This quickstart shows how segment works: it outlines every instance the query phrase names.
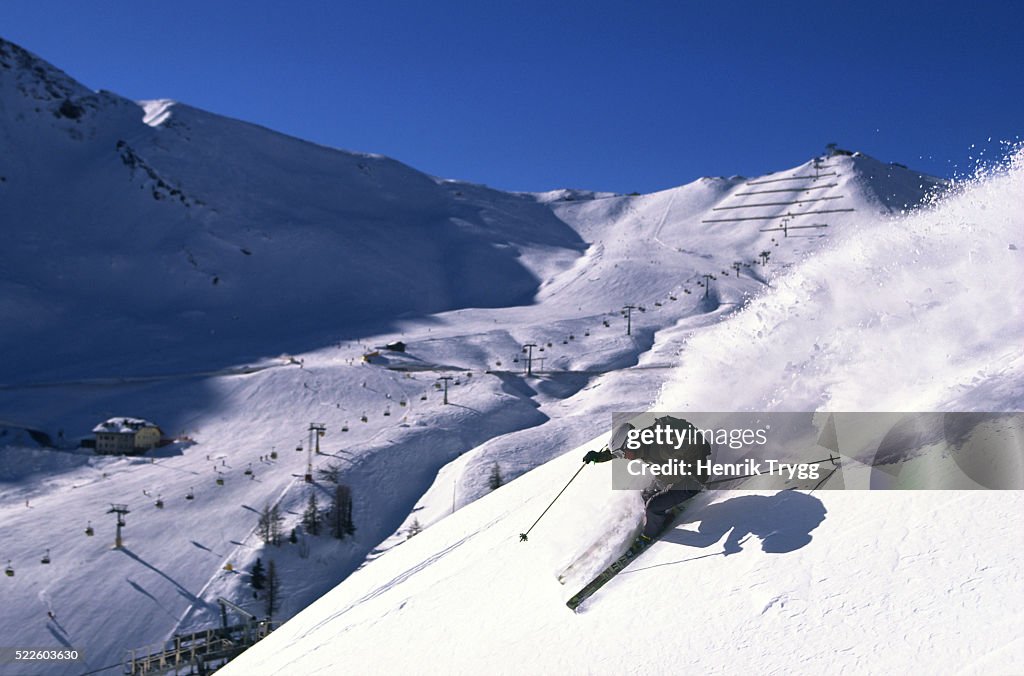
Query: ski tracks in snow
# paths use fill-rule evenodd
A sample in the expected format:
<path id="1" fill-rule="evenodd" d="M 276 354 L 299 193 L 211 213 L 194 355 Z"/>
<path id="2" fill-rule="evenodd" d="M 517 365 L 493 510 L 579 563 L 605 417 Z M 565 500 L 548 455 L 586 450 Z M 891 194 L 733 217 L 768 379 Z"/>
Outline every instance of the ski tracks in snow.
<path id="1" fill-rule="evenodd" d="M 429 567 L 476 536 L 480 532 L 488 529 L 503 519 L 506 514 L 492 520 L 482 527 L 465 536 L 430 556 L 414 566 L 408 569 L 354 601 L 350 603 L 340 610 L 329 615 L 297 636 L 297 638 L 304 638 L 312 634 L 322 627 L 366 602 L 378 597 L 398 586 Z"/>

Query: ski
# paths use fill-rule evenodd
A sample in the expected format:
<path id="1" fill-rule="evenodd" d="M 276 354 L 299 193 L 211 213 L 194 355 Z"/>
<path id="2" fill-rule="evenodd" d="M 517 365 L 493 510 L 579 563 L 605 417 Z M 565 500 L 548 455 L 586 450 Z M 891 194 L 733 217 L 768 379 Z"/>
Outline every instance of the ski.
<path id="1" fill-rule="evenodd" d="M 566 605 L 574 611 L 586 600 L 613 578 L 619 572 L 626 567 L 638 556 L 649 547 L 653 540 L 647 541 L 638 536 L 626 552 L 604 570 L 592 581 L 584 587 L 567 601 Z"/>
<path id="2" fill-rule="evenodd" d="M 630 564 L 655 542 L 657 538 L 647 539 L 637 536 L 626 552 L 613 562 L 594 579 L 568 600 L 565 604 L 574 611 L 585 601 Z M 664 532 L 670 530 L 676 519 L 683 511 L 690 500 L 689 500 L 668 511 L 669 519 Z"/>

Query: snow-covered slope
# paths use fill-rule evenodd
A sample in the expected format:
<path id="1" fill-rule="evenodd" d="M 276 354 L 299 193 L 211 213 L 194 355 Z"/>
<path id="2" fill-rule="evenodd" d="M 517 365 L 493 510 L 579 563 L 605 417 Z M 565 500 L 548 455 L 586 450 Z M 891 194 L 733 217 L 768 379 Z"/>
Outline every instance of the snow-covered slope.
<path id="1" fill-rule="evenodd" d="M 225 674 L 332 673 L 340 669 L 394 673 L 664 673 L 899 672 L 1013 673 L 1023 661 L 1024 535 L 1018 526 L 1024 500 L 1021 492 L 718 492 L 699 497 L 674 529 L 574 615 L 562 604 L 576 588 L 557 584 L 558 571 L 597 540 L 621 547 L 643 508 L 634 492 L 612 492 L 608 465 L 586 469 L 525 543 L 515 537 L 533 521 L 602 435 L 468 506 L 367 566 L 223 670 Z M 797 265 L 739 314 L 692 337 L 658 403 L 662 409 L 804 410 L 833 406 L 870 410 L 932 408 L 939 410 L 1020 410 L 1023 331 L 1017 299 L 1021 294 L 1021 204 L 1024 167 L 1019 153 L 1009 169 L 963 188 L 935 206 L 896 220 L 863 219 L 830 248 Z"/>
<path id="2" fill-rule="evenodd" d="M 551 252 L 579 253 L 584 242 L 535 198 L 434 179 L 389 158 L 333 150 L 168 101 L 135 103 L 106 92 L 92 93 L 47 63 L 10 43 L 0 41 L 0 202 L 3 206 L 4 262 L 0 285 L 5 330 L 0 348 L 20 354 L 0 367 L 0 382 L 39 382 L 85 375 L 155 373 L 207 369 L 271 354 L 308 349 L 358 334 L 356 327 L 386 328 L 394 318 L 470 306 L 501 306 L 528 302 L 536 292 L 538 272 Z"/>
<path id="3" fill-rule="evenodd" d="M 69 645 L 85 650 L 88 670 L 117 664 L 125 651 L 218 623 L 218 595 L 264 614 L 264 598 L 253 598 L 247 571 L 258 556 L 277 563 L 283 579 L 281 620 L 293 615 L 362 566 L 349 588 L 373 590 L 412 567 L 444 574 L 454 597 L 464 585 L 489 583 L 513 534 L 561 487 L 582 446 L 607 425 L 611 411 L 650 408 L 669 376 L 692 390 L 721 380 L 746 396 L 744 406 L 805 406 L 814 399 L 786 392 L 770 405 L 773 380 L 746 385 L 698 368 L 723 358 L 719 344 L 733 346 L 737 366 L 755 362 L 761 346 L 744 304 L 784 278 L 835 281 L 864 322 L 876 297 L 835 252 L 856 244 L 861 228 L 895 232 L 892 250 L 902 250 L 904 221 L 876 221 L 922 199 L 938 181 L 864 156 L 829 158 L 819 170 L 812 161 L 756 179 L 709 178 L 651 195 L 624 196 L 573 190 L 518 195 L 430 177 L 387 158 L 328 149 L 165 100 L 137 103 L 86 89 L 37 57 L 0 41 L 0 199 L 5 255 L 0 271 L 0 345 L 16 356 L 0 365 L 0 566 L 9 558 L 17 574 L 4 578 L 0 631 L 11 645 Z M 568 525 L 516 554 L 527 571 L 548 570 L 604 534 L 590 524 L 637 512 L 637 497 L 594 491 L 600 471 L 581 482 L 574 508 L 546 518 Z M 321 476 L 306 485 L 307 427 L 313 420 L 328 426 L 314 468 L 338 467 L 340 481 L 352 487 L 356 534 L 342 541 L 305 534 L 299 520 L 311 493 L 324 505 L 334 484 Z M 135 458 L 97 458 L 74 444 L 101 420 L 136 415 L 192 440 Z M 299 536 L 297 545 L 264 546 L 255 533 L 256 511 L 275 501 Z M 113 550 L 112 502 L 129 505 L 124 550 Z M 792 217 L 789 224 L 827 223 L 828 228 L 761 232 L 787 215 L 822 208 L 831 211 Z M 784 289 L 763 296 L 777 324 L 790 312 Z M 454 632 L 475 619 L 456 601 L 443 609 Z M 978 377 L 971 393 L 991 385 L 997 403 L 1014 381 Z M 408 352 L 361 359 L 363 354 L 399 338 Z M 842 333 L 841 314 L 823 298 L 816 311 Z M 525 376 L 522 344 L 536 343 L 534 375 Z M 496 464 L 507 485 L 490 496 L 489 475 Z M 796 179 L 799 191 L 750 195 Z M 452 376 L 447 407 L 436 388 L 442 375 Z M 386 594 L 379 601 L 396 622 L 406 622 Z M 492 522 L 492 527 L 446 554 L 447 547 Z M 636 305 L 627 336 L 623 304 Z M 467 574 L 423 563 L 443 559 Z M 427 531 L 406 543 L 414 521 Z M 787 340 L 798 346 L 805 337 L 798 326 Z M 947 382 L 973 384 L 958 370 Z M 967 340 L 953 349 L 988 350 Z M 680 357 L 699 383 L 680 373 Z M 80 673 L 70 665 L 47 673 Z M 946 336 L 941 321 L 928 330 Z"/>

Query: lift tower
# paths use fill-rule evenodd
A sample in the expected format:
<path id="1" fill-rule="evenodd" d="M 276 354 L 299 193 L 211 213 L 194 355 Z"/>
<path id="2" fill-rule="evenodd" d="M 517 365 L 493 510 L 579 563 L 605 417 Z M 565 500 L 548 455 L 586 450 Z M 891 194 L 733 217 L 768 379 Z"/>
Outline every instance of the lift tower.
<path id="1" fill-rule="evenodd" d="M 307 470 L 304 479 L 306 483 L 312 483 L 313 479 L 312 458 L 314 446 L 316 455 L 320 455 L 320 450 L 319 439 L 326 433 L 326 424 L 311 422 L 308 429 L 309 433 L 309 440 L 307 446 Z"/>
<path id="2" fill-rule="evenodd" d="M 116 514 L 116 526 L 115 549 L 120 549 L 122 546 L 122 539 L 121 530 L 126 525 L 124 517 L 130 512 L 126 504 L 118 504 L 112 503 L 110 508 L 107 513 L 112 513 Z"/>

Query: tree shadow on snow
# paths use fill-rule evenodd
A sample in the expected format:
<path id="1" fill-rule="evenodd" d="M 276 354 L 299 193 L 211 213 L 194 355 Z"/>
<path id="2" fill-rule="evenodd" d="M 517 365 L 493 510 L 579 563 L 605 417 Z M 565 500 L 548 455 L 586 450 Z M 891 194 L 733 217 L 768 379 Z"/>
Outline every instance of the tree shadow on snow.
<path id="1" fill-rule="evenodd" d="M 759 538 L 763 552 L 774 554 L 787 553 L 806 546 L 812 539 L 811 532 L 824 521 L 827 511 L 821 501 L 812 495 L 793 490 L 786 490 L 771 496 L 752 495 L 733 498 L 713 504 L 693 513 L 693 520 L 699 519 L 700 523 L 696 531 L 676 528 L 662 536 L 662 541 L 694 547 L 705 548 L 717 543 L 728 533 L 721 555 L 728 555 L 740 552 L 750 537 Z"/>

